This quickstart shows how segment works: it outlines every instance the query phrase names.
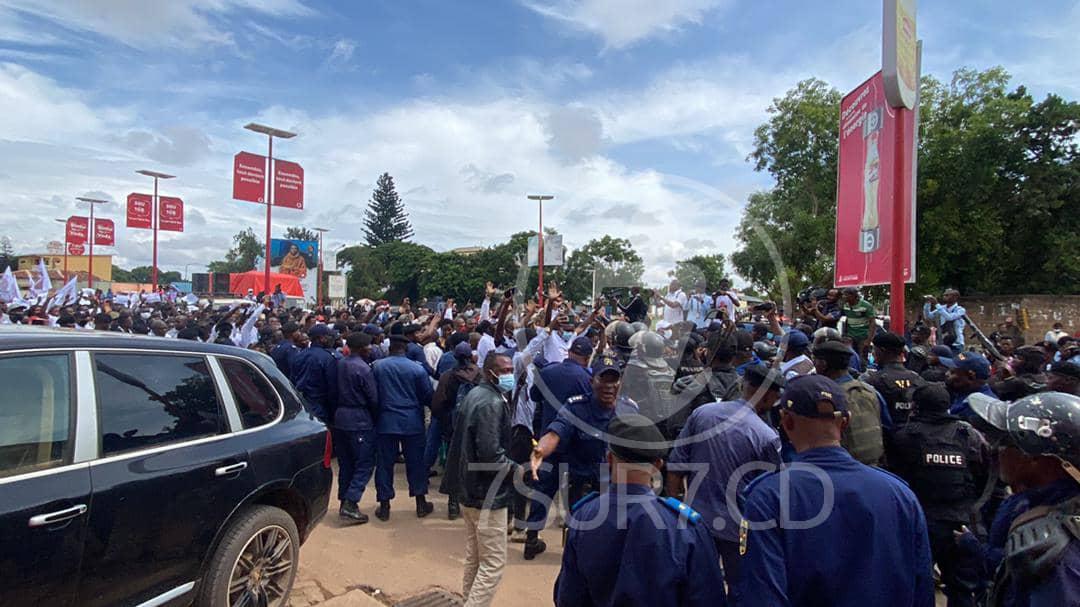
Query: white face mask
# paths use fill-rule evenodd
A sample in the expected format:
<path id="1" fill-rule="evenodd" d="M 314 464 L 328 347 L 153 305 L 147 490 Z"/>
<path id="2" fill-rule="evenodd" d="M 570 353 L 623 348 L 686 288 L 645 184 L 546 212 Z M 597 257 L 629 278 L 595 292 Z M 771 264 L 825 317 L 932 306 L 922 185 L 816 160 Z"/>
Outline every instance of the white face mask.
<path id="1" fill-rule="evenodd" d="M 150 318 L 151 314 L 150 312 L 140 312 L 140 317 L 145 320 Z"/>

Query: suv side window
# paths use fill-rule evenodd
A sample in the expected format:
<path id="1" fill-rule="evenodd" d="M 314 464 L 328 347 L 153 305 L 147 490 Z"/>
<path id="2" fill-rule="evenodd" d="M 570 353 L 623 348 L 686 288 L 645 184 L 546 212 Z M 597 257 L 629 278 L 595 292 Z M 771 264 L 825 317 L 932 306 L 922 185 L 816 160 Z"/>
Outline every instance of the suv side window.
<path id="1" fill-rule="evenodd" d="M 206 359 L 201 356 L 138 354 L 94 354 L 95 376 L 103 456 L 228 432 L 228 425 Z"/>
<path id="2" fill-rule="evenodd" d="M 0 478 L 61 465 L 71 461 L 73 441 L 71 437 L 72 399 L 69 359 L 68 354 L 50 354 L 46 355 L 22 355 L 0 358 L 0 458 Z"/>
<path id="3" fill-rule="evenodd" d="M 278 417 L 282 405 L 275 390 L 268 382 L 252 365 L 234 359 L 218 358 L 236 402 L 244 429 L 251 428 L 270 423 Z"/>

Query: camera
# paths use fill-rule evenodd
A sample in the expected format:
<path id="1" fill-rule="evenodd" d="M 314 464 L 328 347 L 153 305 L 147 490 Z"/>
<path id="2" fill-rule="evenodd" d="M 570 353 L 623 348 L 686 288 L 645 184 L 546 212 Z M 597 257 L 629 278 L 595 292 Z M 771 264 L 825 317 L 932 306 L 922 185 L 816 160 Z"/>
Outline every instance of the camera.
<path id="1" fill-rule="evenodd" d="M 762 302 L 753 306 L 751 310 L 758 312 L 769 312 L 775 309 L 777 305 L 773 302 L 767 301 L 766 302 Z"/>

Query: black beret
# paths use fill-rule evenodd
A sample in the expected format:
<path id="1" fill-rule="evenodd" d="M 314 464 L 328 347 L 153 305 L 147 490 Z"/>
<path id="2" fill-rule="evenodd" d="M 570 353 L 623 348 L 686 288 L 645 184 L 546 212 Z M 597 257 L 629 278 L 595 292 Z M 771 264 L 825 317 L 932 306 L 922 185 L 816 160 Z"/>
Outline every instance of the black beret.
<path id="1" fill-rule="evenodd" d="M 768 368 L 764 365 L 759 364 L 747 367 L 744 372 L 743 378 L 744 382 L 756 387 L 763 386 L 769 384 L 769 389 L 783 389 L 785 384 L 784 376 L 776 370 Z"/>
<path id="2" fill-rule="evenodd" d="M 881 331 L 877 333 L 872 341 L 873 345 L 887 351 L 900 352 L 905 348 L 906 342 L 899 336 L 893 333 Z"/>
<path id="3" fill-rule="evenodd" d="M 830 357 L 850 356 L 854 354 L 853 350 L 842 342 L 829 340 L 821 343 L 813 347 L 813 353 L 815 356 Z"/>
<path id="4" fill-rule="evenodd" d="M 634 463 L 650 463 L 658 459 L 662 459 L 668 454 L 669 446 L 661 432 L 651 420 L 639 414 L 624 414 L 616 417 L 608 423 L 609 445 L 610 451 L 623 461 Z"/>

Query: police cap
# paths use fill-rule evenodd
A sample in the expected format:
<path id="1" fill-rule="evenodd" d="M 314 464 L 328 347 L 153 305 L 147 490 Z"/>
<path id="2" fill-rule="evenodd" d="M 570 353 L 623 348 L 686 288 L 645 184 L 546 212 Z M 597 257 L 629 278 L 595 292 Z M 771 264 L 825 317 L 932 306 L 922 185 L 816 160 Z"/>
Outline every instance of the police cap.
<path id="1" fill-rule="evenodd" d="M 906 345 L 905 341 L 899 336 L 890 332 L 878 332 L 872 341 L 873 345 L 883 350 L 898 353 L 903 351 Z"/>
<path id="2" fill-rule="evenodd" d="M 829 418 L 842 416 L 847 410 L 843 389 L 833 380 L 823 375 L 814 374 L 793 377 L 787 383 L 781 395 L 781 407 L 789 412 L 806 417 Z M 823 402 L 832 404 L 828 409 L 818 404 Z"/>
<path id="3" fill-rule="evenodd" d="M 847 358 L 854 354 L 853 350 L 842 342 L 834 341 L 825 341 L 813 347 L 813 355 L 817 357 L 828 358 Z"/>
<path id="4" fill-rule="evenodd" d="M 668 445 L 663 435 L 654 423 L 644 416 L 637 414 L 622 414 L 612 419 L 608 424 L 609 444 L 609 450 L 622 461 L 633 463 L 650 463 L 665 457 L 668 451 Z"/>

